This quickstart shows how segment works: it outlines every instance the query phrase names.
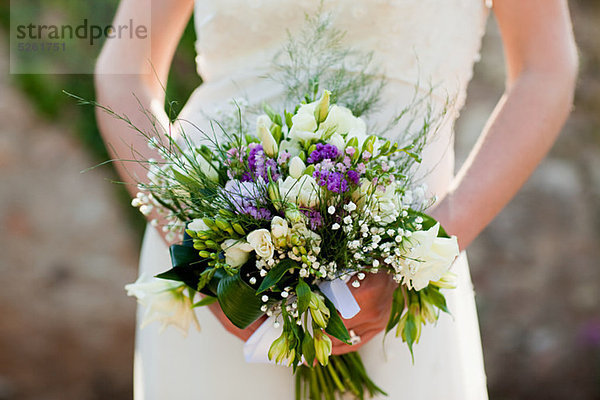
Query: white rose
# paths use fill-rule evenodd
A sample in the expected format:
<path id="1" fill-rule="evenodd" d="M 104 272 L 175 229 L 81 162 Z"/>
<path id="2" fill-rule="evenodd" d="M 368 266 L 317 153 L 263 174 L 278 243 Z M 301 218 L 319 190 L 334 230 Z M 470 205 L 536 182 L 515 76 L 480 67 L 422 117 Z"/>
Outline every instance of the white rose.
<path id="1" fill-rule="evenodd" d="M 291 160 L 289 164 L 289 174 L 292 178 L 297 179 L 301 177 L 307 167 L 300 157 L 296 156 L 291 159 Z"/>
<path id="2" fill-rule="evenodd" d="M 319 198 L 318 189 L 318 185 L 312 176 L 302 175 L 299 179 L 295 179 L 289 176 L 284 180 L 280 180 L 278 181 L 280 193 L 283 197 L 285 201 L 293 203 L 303 207 L 315 207 L 318 203 Z"/>
<path id="3" fill-rule="evenodd" d="M 271 234 L 273 238 L 278 239 L 287 237 L 289 230 L 288 224 L 285 219 L 275 215 L 271 222 Z"/>
<path id="4" fill-rule="evenodd" d="M 233 267 L 237 267 L 242 265 L 247 262 L 249 258 L 249 254 L 254 248 L 248 243 L 240 240 L 234 239 L 227 239 L 221 244 L 221 248 L 224 250 L 226 261 L 226 263 Z"/>
<path id="5" fill-rule="evenodd" d="M 353 137 L 357 137 L 360 147 L 367 137 L 366 132 L 366 124 L 361 118 L 355 117 L 349 109 L 343 106 L 333 105 L 330 109 L 327 117 L 324 122 L 319 126 L 320 130 L 332 130 L 340 134 L 347 134 L 347 139 L 349 140 Z"/>
<path id="6" fill-rule="evenodd" d="M 275 156 L 278 152 L 278 147 L 277 143 L 274 138 L 269 129 L 272 123 L 270 119 L 267 115 L 262 115 L 257 118 L 257 137 L 261 140 L 263 149 L 266 154 L 271 157 Z"/>
<path id="7" fill-rule="evenodd" d="M 140 304 L 145 308 L 141 326 L 144 327 L 153 321 L 157 321 L 161 322 L 161 333 L 167 326 L 172 325 L 181 331 L 184 336 L 186 335 L 192 322 L 199 331 L 200 327 L 198 321 L 193 308 L 192 309 L 193 300 L 184 294 L 184 290 L 185 286 L 179 282 L 172 281 L 149 277 L 144 274 L 142 274 L 135 283 L 126 285 L 125 288 L 129 296 L 135 296 Z"/>
<path id="8" fill-rule="evenodd" d="M 273 257 L 274 251 L 274 247 L 271 236 L 270 232 L 266 229 L 258 229 L 248 234 L 247 239 L 250 245 L 254 250 L 258 256 L 262 258 L 269 259 Z"/>
<path id="9" fill-rule="evenodd" d="M 441 225 L 438 223 L 426 231 L 419 231 L 413 232 L 409 239 L 412 247 L 406 255 L 405 264 L 401 273 L 404 277 L 407 284 L 411 287 L 418 291 L 426 287 L 430 281 L 437 281 L 448 271 L 454 260 L 459 254 L 459 249 L 456 237 L 446 238 L 437 237 Z"/>
<path id="10" fill-rule="evenodd" d="M 195 219 L 190 223 L 188 224 L 187 229 L 188 229 L 195 232 L 206 231 L 210 230 L 210 229 L 201 218 L 197 218 L 199 219 Z"/>

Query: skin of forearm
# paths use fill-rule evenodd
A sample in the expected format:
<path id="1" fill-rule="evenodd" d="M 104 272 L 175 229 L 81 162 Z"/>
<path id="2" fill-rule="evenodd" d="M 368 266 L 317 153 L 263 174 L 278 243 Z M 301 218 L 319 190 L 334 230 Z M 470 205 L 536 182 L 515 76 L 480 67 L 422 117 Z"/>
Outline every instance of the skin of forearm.
<path id="1" fill-rule="evenodd" d="M 456 235 L 461 249 L 465 249 L 513 197 L 526 181 L 553 145 L 570 111 L 573 99 L 574 73 L 565 71 L 551 74 L 533 73 L 524 72 L 509 85 L 490 118 L 482 134 L 474 146 L 467 159 L 455 177 L 448 193 L 433 211 L 433 215 L 440 220 L 449 233 Z"/>

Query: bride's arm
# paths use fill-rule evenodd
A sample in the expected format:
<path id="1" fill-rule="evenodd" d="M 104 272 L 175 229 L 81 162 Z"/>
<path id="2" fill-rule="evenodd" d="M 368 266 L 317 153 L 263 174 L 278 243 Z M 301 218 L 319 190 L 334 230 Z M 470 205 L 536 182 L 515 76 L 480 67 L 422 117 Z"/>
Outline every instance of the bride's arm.
<path id="1" fill-rule="evenodd" d="M 480 137 L 456 177 L 448 194 L 439 204 L 433 213 L 450 233 L 457 235 L 461 249 L 466 248 L 512 198 L 550 149 L 557 137 L 571 109 L 578 65 L 578 59 L 566 0 L 494 0 L 494 10 L 503 40 L 507 69 L 506 89 Z"/>
<path id="2" fill-rule="evenodd" d="M 169 120 L 164 110 L 164 90 L 161 85 L 166 83 L 171 62 L 179 40 L 192 12 L 193 0 L 122 0 L 119 5 L 113 26 L 128 25 L 131 19 L 137 22 L 136 18 L 143 7 L 150 7 L 151 20 L 147 40 L 151 46 L 140 45 L 125 38 L 108 39 L 97 61 L 95 73 L 96 101 L 121 115 L 126 115 L 136 127 L 149 132 L 152 128 L 150 121 L 142 112 L 142 108 L 150 111 L 156 119 L 161 130 L 166 131 L 169 127 Z M 113 158 L 132 159 L 132 150 L 138 153 L 138 159 L 159 159 L 157 152 L 148 148 L 145 139 L 122 122 L 98 109 L 97 118 L 100 131 Z M 132 196 L 137 193 L 136 182 L 146 180 L 146 170 L 142 165 L 132 162 L 116 162 L 115 165 Z M 124 71 L 128 74 L 115 74 L 115 71 Z"/>
<path id="3" fill-rule="evenodd" d="M 511 199 L 550 149 L 571 109 L 578 62 L 566 0 L 494 0 L 494 9 L 502 34 L 508 70 L 505 93 L 490 118 L 483 132 L 454 181 L 450 191 L 432 213 L 450 233 L 457 235 L 462 249 L 466 248 L 471 242 Z M 361 336 L 363 344 L 384 328 L 389 316 L 390 300 L 395 286 L 385 274 L 372 275 L 359 289 L 350 288 L 361 306 L 361 312 L 345 324 Z M 348 346 L 334 340 L 333 352 L 337 354 L 356 350 L 362 345 Z"/>
<path id="4" fill-rule="evenodd" d="M 97 103 L 110 108 L 118 114 L 127 115 L 134 125 L 142 130 L 151 131 L 153 126 L 140 109 L 149 110 L 156 118 L 160 128 L 166 132 L 169 128 L 169 120 L 164 110 L 164 91 L 162 84 L 166 83 L 172 58 L 184 28 L 192 12 L 193 0 L 152 0 L 149 6 L 147 1 L 135 0 L 121 0 L 113 25 L 125 25 L 138 14 L 140 7 L 151 7 L 151 47 L 134 46 L 121 39 L 108 41 L 103 49 L 97 62 L 95 78 Z M 97 116 L 99 128 L 113 158 L 132 159 L 132 150 L 136 152 L 138 159 L 160 159 L 155 150 L 149 149 L 145 139 L 122 122 L 99 110 Z M 116 162 L 116 168 L 133 197 L 137 192 L 136 182 L 146 181 L 146 168 L 134 162 Z M 238 329 L 229 321 L 216 303 L 208 307 L 228 331 L 245 340 L 249 337 L 262 321 L 257 322 L 245 330 Z M 126 71 L 131 74 L 115 74 L 108 72 Z M 158 231 L 164 238 L 164 232 Z"/>

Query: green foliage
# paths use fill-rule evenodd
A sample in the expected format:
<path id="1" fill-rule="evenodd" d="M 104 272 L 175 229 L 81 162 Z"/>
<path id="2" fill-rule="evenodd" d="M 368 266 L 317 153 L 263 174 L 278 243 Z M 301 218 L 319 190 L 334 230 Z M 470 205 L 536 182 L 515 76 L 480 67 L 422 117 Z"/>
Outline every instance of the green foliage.
<path id="1" fill-rule="evenodd" d="M 96 163 L 110 158 L 96 124 L 94 107 L 82 107 L 77 105 L 69 97 L 64 95 L 62 90 L 76 94 L 85 99 L 95 98 L 93 75 L 70 74 L 58 75 L 28 74 L 17 74 L 9 76 L 13 83 L 29 100 L 38 114 L 49 121 L 68 127 L 67 131 L 73 132 L 77 139 L 81 141 Z M 166 87 L 167 99 L 181 99 L 186 99 L 201 82 L 200 77 L 196 74 L 194 60 L 195 54 L 194 43 L 195 39 L 193 22 L 191 19 L 184 32 L 174 58 Z M 32 14 L 32 19 L 40 19 L 40 14 L 57 15 L 86 15 L 89 4 L 85 2 L 76 2 L 65 0 L 44 1 L 43 7 L 26 9 Z M 117 189 L 117 196 L 122 199 L 119 203 L 123 205 L 131 223 L 141 233 L 146 221 L 138 212 L 128 206 L 128 194 L 124 187 Z M 111 0 L 94 3 L 94 13 L 102 14 L 101 18 L 110 21 L 116 10 L 119 0 Z M 8 32 L 10 28 L 9 1 L 0 2 L 0 29 Z M 87 59 L 96 55 L 84 53 L 74 53 L 70 51 L 71 62 Z M 167 100 L 167 112 L 174 118 L 174 112 L 180 110 L 179 106 L 171 103 Z M 99 45 L 93 47 L 96 52 L 100 49 Z M 117 176 L 113 169 L 112 175 Z"/>
<path id="2" fill-rule="evenodd" d="M 217 292 L 218 300 L 222 310 L 231 322 L 237 327 L 241 329 L 245 329 L 264 314 L 260 309 L 262 303 L 260 299 L 252 288 L 242 280 L 239 274 L 232 276 L 227 276 L 221 279 L 218 285 Z"/>
<path id="3" fill-rule="evenodd" d="M 293 268 L 297 268 L 297 263 L 290 259 L 285 259 L 280 262 L 274 268 L 270 269 L 256 293 L 261 293 L 271 288 L 275 285 L 281 280 L 288 270 Z"/>

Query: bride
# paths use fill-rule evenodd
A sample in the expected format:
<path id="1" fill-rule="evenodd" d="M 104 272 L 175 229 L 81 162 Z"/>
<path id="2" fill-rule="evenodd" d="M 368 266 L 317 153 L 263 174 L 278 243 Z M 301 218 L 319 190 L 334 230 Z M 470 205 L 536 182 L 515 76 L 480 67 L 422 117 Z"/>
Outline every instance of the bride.
<path id="1" fill-rule="evenodd" d="M 570 110 L 577 68 L 577 57 L 566 0 L 494 0 L 431 0 L 196 0 L 150 0 L 122 0 L 115 19 L 115 26 L 136 17 L 141 7 L 151 7 L 151 47 L 131 46 L 120 40 L 108 41 L 99 58 L 96 71 L 97 102 L 129 117 L 136 127 L 150 127 L 139 107 L 149 108 L 166 131 L 170 125 L 163 108 L 165 94 L 160 82 L 165 82 L 176 45 L 194 7 L 197 37 L 197 65 L 204 82 L 192 95 L 179 116 L 203 128 L 209 125 L 206 117 L 226 108 L 230 99 L 244 97 L 254 104 L 280 100 L 282 88 L 276 83 L 259 78 L 286 37 L 286 29 L 293 34 L 302 28 L 304 17 L 320 7 L 332 16 L 333 26 L 345 32 L 348 45 L 374 52 L 375 61 L 385 70 L 387 84 L 382 95 L 384 106 L 377 118 L 383 120 L 411 99 L 420 78 L 433 82 L 432 101 L 442 101 L 449 94 L 456 99 L 450 120 L 427 147 L 422 164 L 429 189 L 440 199 L 432 213 L 450 233 L 456 235 L 463 251 L 515 194 L 549 150 Z M 414 366 L 403 342 L 390 338 L 382 345 L 382 331 L 387 321 L 393 283 L 387 275 L 373 275 L 359 288 L 351 288 L 363 311 L 345 322 L 362 340 L 352 347 L 339 343 L 334 345 L 335 355 L 358 349 L 373 380 L 394 399 L 486 399 L 487 393 L 478 323 L 466 256 L 464 250 L 452 268 L 458 276 L 458 288 L 447 293 L 451 317 L 443 314 L 435 327 L 426 326 L 415 350 Z M 248 364 L 243 361 L 242 344 L 261 324 L 260 320 L 246 330 L 236 329 L 215 305 L 196 311 L 202 330 L 191 332 L 186 339 L 171 328 L 161 334 L 153 324 L 137 332 L 135 359 L 135 398 L 139 400 L 187 398 L 210 399 L 292 399 L 293 379 L 289 369 L 268 364 Z M 454 176 L 452 124 L 462 106 L 490 7 L 497 18 L 503 40 L 507 70 L 506 90 L 465 163 Z M 141 137 L 108 115 L 99 112 L 97 122 L 115 157 L 127 157 L 133 148 L 142 158 L 158 158 Z M 139 271 L 151 276 L 168 268 L 170 263 L 164 234 L 149 226 L 145 235 Z M 145 169 L 137 164 L 117 164 L 123 179 L 130 183 L 145 179 Z M 113 74 L 120 71 L 139 71 L 135 74 Z M 131 184 L 132 195 L 138 190 Z"/>

